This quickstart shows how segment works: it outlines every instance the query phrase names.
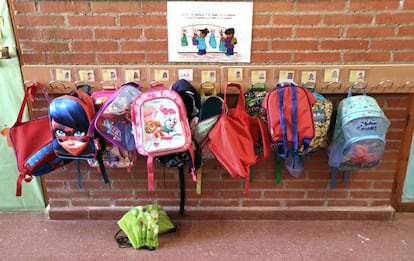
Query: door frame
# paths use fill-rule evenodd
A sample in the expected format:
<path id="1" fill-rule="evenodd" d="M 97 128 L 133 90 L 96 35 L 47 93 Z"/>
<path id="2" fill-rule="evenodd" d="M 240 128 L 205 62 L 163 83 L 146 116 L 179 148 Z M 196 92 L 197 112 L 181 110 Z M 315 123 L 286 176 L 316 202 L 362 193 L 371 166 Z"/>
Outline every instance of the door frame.
<path id="1" fill-rule="evenodd" d="M 406 174 L 409 159 L 410 155 L 411 145 L 413 137 L 414 125 L 414 94 L 410 94 L 410 101 L 408 117 L 406 126 L 404 129 L 403 140 L 399 154 L 399 158 L 398 167 L 395 175 L 392 193 L 391 198 L 391 204 L 397 212 L 414 212 L 414 202 L 402 202 L 401 200 L 404 183 L 407 173 Z"/>

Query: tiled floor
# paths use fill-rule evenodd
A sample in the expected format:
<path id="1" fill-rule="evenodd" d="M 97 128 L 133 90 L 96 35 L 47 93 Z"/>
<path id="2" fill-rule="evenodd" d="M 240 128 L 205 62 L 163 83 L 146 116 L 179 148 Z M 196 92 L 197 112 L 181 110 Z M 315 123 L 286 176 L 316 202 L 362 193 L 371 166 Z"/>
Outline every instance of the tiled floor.
<path id="1" fill-rule="evenodd" d="M 178 228 L 177 232 L 160 236 L 160 247 L 154 251 L 119 248 L 112 237 L 119 230 L 115 220 L 87 220 L 65 221 L 47 220 L 43 213 L 20 212 L 16 213 L 0 213 L 0 260 L 52 260 L 56 261 L 65 260 L 203 260 L 249 260 L 336 260 L 414 260 L 414 214 L 399 214 L 391 221 L 248 221 L 201 221 L 181 220 L 177 222 Z"/>

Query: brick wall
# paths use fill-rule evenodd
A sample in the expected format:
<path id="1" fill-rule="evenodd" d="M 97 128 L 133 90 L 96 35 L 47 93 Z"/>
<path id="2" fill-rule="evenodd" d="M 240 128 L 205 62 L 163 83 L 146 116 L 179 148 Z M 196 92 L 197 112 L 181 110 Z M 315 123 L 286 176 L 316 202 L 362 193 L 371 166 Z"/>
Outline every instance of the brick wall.
<path id="1" fill-rule="evenodd" d="M 252 64 L 271 63 L 341 63 L 396 63 L 411 62 L 414 57 L 412 50 L 414 43 L 414 27 L 413 23 L 414 5 L 413 1 L 383 0 L 350 0 L 327 0 L 287 1 L 254 1 L 252 52 L 251 60 Z M 20 0 L 12 2 L 18 38 L 20 42 L 21 54 L 24 64 L 107 64 L 164 63 L 168 62 L 167 44 L 166 1 L 32 1 Z"/>
<path id="2" fill-rule="evenodd" d="M 281 64 L 331 64 L 410 63 L 414 58 L 414 26 L 413 21 L 414 1 L 381 0 L 287 1 L 254 1 L 253 31 L 251 63 L 256 65 Z M 14 14 L 14 21 L 23 65 L 50 65 L 159 64 L 169 66 L 167 48 L 166 1 L 48 1 L 10 0 Z M 298 207 L 311 207 L 317 210 L 341 207 L 348 210 L 355 207 L 389 207 L 394 177 L 398 168 L 399 152 L 401 146 L 409 112 L 410 96 L 403 94 L 375 94 L 391 123 L 385 155 L 380 166 L 376 169 L 354 172 L 349 183 L 345 184 L 338 182 L 336 190 L 329 190 L 328 183 L 330 174 L 325 150 L 306 157 L 306 171 L 298 178 L 293 178 L 284 169 L 281 184 L 275 184 L 275 165 L 274 156 L 258 164 L 254 169 L 254 175 L 248 195 L 243 194 L 244 180 L 233 180 L 216 160 L 205 160 L 203 167 L 202 194 L 197 195 L 189 174 L 187 176 L 187 207 L 200 211 L 220 208 L 234 213 L 260 206 L 262 211 Z M 145 159 L 140 158 L 130 174 L 123 170 L 109 170 L 110 185 L 104 184 L 99 173 L 82 162 L 82 189 L 77 188 L 77 172 L 75 163 L 44 178 L 45 188 L 52 212 L 56 210 L 56 218 L 64 217 L 65 210 L 75 210 L 65 217 L 99 218 L 106 215 L 108 210 L 153 202 L 158 202 L 164 206 L 179 207 L 179 190 L 177 169 L 167 169 L 163 178 L 161 166 L 156 164 L 156 190 L 148 193 Z M 35 105 L 35 115 L 45 114 L 46 103 L 39 96 Z M 343 95 L 325 95 L 336 103 Z M 94 216 L 92 209 L 104 209 Z"/>

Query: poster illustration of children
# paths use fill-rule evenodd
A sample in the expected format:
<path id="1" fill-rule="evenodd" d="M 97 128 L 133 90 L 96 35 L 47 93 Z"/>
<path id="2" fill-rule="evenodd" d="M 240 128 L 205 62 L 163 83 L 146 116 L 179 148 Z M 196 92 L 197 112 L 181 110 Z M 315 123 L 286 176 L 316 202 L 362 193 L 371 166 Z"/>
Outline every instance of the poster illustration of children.
<path id="1" fill-rule="evenodd" d="M 205 29 L 200 29 L 198 35 L 195 33 L 193 37 L 194 42 L 197 42 L 198 54 L 199 55 L 203 55 L 207 54 L 206 50 L 207 48 L 205 39 L 209 32 L 208 28 L 203 28 Z"/>
<path id="2" fill-rule="evenodd" d="M 217 62 L 221 63 L 242 62 L 250 62 L 251 56 L 252 32 L 253 8 L 253 1 L 230 2 L 224 1 L 167 1 L 168 48 L 168 62 Z"/>
<path id="3" fill-rule="evenodd" d="M 232 55 L 234 55 L 234 45 L 238 44 L 237 43 L 237 39 L 238 38 L 234 37 L 235 32 L 234 28 L 229 28 L 224 31 L 225 38 L 222 34 L 221 37 L 221 41 L 224 42 L 224 47 L 226 48 L 226 52 L 225 54 L 229 56 Z"/>

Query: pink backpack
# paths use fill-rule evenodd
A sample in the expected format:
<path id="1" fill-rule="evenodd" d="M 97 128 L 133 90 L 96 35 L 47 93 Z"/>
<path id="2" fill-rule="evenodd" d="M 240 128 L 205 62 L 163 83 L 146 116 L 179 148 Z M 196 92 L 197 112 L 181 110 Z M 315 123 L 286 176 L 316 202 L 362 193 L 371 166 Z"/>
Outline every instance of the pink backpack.
<path id="1" fill-rule="evenodd" d="M 135 139 L 135 143 L 138 153 L 149 158 L 147 159 L 148 179 L 148 187 L 150 191 L 154 190 L 153 158 L 173 153 L 182 152 L 189 150 L 191 154 L 194 153 L 192 146 L 192 137 L 184 102 L 180 96 L 176 91 L 167 88 L 161 83 L 151 84 L 150 90 L 142 93 L 132 102 L 131 120 L 133 123 L 133 132 Z M 194 181 L 196 181 L 194 167 L 190 170 Z"/>

